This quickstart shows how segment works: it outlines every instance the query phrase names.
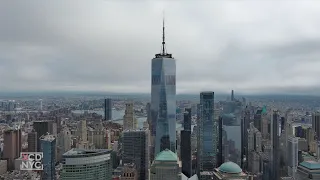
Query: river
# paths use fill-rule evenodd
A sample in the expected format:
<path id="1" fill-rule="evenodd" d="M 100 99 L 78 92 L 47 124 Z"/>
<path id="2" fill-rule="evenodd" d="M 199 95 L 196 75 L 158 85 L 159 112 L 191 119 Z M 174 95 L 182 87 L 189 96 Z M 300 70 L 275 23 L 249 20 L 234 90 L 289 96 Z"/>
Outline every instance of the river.
<path id="1" fill-rule="evenodd" d="M 123 120 L 119 120 L 117 119 L 122 119 L 124 115 L 124 110 L 112 110 L 112 120 L 117 120 L 116 123 L 123 124 Z M 138 124 L 138 128 L 142 128 L 143 127 L 143 123 L 145 122 L 147 118 L 145 117 L 139 117 L 138 119 L 137 117 Z M 88 110 L 88 113 L 96 113 L 100 115 L 104 116 L 104 111 L 102 110 Z M 176 123 L 176 129 L 178 130 L 182 130 L 182 124 L 178 123 Z M 74 112 L 72 113 L 80 114 L 84 113 L 84 110 L 76 110 L 71 112 Z M 192 125 L 192 130 L 194 126 L 195 125 Z"/>

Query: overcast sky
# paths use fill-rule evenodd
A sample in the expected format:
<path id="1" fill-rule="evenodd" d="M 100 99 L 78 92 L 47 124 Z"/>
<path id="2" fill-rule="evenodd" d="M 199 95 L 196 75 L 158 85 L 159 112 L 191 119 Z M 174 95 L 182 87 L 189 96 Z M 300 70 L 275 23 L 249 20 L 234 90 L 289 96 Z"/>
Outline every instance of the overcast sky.
<path id="1" fill-rule="evenodd" d="M 96 0 L 54 0 L 50 1 L 36 0 L 21 1 L 17 0 L 1 0 L 0 8 L 0 91 L 97 91 L 120 92 L 150 92 L 151 60 L 161 47 L 162 15 L 165 8 L 166 30 L 166 40 L 168 53 L 172 53 L 177 62 L 177 93 L 197 93 L 204 90 L 212 90 L 218 92 L 229 92 L 233 88 L 236 92 L 251 93 L 297 92 L 304 93 L 316 93 L 320 91 L 320 1 L 228 1 L 177 1 L 173 2 L 147 1 L 123 2 Z"/>

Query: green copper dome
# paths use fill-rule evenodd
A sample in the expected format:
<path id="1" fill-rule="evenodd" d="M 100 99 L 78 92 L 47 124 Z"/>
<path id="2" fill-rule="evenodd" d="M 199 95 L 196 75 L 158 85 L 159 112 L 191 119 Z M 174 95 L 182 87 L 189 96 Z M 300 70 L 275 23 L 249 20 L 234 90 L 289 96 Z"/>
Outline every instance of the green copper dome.
<path id="1" fill-rule="evenodd" d="M 267 113 L 267 109 L 265 105 L 262 109 L 262 114 L 266 114 Z"/>
<path id="2" fill-rule="evenodd" d="M 222 164 L 219 168 L 220 171 L 224 173 L 233 174 L 241 173 L 242 171 L 242 170 L 236 163 L 230 162 L 226 162 Z"/>
<path id="3" fill-rule="evenodd" d="M 158 161 L 176 161 L 178 160 L 177 155 L 173 152 L 167 149 L 163 151 L 162 151 L 156 156 L 155 160 Z"/>

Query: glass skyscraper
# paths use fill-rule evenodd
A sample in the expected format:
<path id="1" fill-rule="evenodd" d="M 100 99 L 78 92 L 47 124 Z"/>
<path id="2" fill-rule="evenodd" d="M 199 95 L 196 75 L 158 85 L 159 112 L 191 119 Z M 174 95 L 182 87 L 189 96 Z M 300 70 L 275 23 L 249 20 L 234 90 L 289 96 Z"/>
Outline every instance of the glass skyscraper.
<path id="1" fill-rule="evenodd" d="M 56 179 L 55 164 L 55 157 L 56 149 L 55 151 L 56 144 L 56 140 L 54 136 L 52 135 L 47 134 L 40 137 L 40 142 L 41 152 L 43 152 L 43 166 L 42 179 L 45 180 L 52 180 Z"/>
<path id="2" fill-rule="evenodd" d="M 201 92 L 200 95 L 200 108 L 199 112 L 200 116 L 197 123 L 198 131 L 198 149 L 197 153 L 198 153 L 197 157 L 198 161 L 198 175 L 200 175 L 200 172 L 205 171 L 212 171 L 215 166 L 216 166 L 217 144 L 217 122 L 215 122 L 214 117 L 214 92 L 210 91 L 208 92 Z"/>
<path id="3" fill-rule="evenodd" d="M 171 54 L 166 53 L 165 46 L 164 25 L 163 27 L 163 34 L 162 51 L 160 54 L 156 54 L 152 61 L 152 69 L 151 76 L 152 74 L 151 91 L 151 133 L 153 141 L 151 146 L 155 147 L 153 156 L 166 149 L 170 149 L 171 151 L 176 152 L 176 87 L 176 63 L 174 59 Z"/>

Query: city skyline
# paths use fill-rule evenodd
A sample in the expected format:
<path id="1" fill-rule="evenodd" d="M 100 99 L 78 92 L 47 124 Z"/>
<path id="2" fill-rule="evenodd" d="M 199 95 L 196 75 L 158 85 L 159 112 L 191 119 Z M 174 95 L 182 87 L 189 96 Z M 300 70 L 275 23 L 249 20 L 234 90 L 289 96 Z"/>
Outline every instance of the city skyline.
<path id="1" fill-rule="evenodd" d="M 162 17 L 163 9 L 165 8 L 167 45 L 168 53 L 173 53 L 177 61 L 177 93 L 190 93 L 195 94 L 204 90 L 227 93 L 234 89 L 236 93 L 284 93 L 288 91 L 297 93 L 316 94 L 320 87 L 320 81 L 316 79 L 320 72 L 317 68 L 319 63 L 317 50 L 320 44 L 320 37 L 317 31 L 320 27 L 317 18 L 320 14 L 320 3 L 310 2 L 277 2 L 276 9 L 273 2 L 204 2 L 165 2 L 138 2 L 132 3 L 126 2 L 118 3 L 103 1 L 90 2 L 82 1 L 69 1 L 67 5 L 63 1 L 43 2 L 32 0 L 27 2 L 2 1 L 0 9 L 0 23 L 5 27 L 0 34 L 0 75 L 2 79 L 0 87 L 2 92 L 19 91 L 92 91 L 119 92 L 123 93 L 132 92 L 149 93 L 151 81 L 149 73 L 151 69 L 151 59 L 155 53 L 160 52 Z"/>

